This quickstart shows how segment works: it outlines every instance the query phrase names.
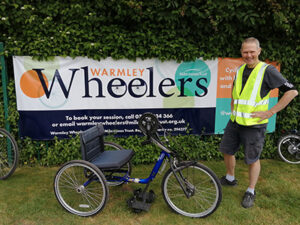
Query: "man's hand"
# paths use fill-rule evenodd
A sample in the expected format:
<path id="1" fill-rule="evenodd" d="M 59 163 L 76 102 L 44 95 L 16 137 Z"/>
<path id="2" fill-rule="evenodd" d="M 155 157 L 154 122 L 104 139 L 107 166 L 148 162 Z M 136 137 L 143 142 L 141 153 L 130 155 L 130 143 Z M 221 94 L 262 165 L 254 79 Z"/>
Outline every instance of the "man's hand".
<path id="1" fill-rule="evenodd" d="M 260 122 L 271 117 L 274 114 L 280 111 L 284 108 L 298 95 L 298 91 L 296 90 L 290 90 L 284 93 L 284 94 L 275 106 L 273 107 L 268 111 L 263 111 L 253 112 L 251 115 L 252 118 L 259 118 L 262 119 L 257 122 Z"/>
<path id="2" fill-rule="evenodd" d="M 271 111 L 259 111 L 257 112 L 253 112 L 251 115 L 252 118 L 259 118 L 261 119 L 257 122 L 260 122 L 273 116 L 274 113 Z"/>

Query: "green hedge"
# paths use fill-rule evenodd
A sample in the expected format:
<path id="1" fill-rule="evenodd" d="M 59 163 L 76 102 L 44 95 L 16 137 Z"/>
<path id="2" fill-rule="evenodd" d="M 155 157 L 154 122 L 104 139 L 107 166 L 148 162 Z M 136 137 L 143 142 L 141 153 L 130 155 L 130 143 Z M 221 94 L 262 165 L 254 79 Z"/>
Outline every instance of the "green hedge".
<path id="1" fill-rule="evenodd" d="M 299 62 L 299 53 L 300 7 L 298 1 L 290 0 L 283 1 L 275 0 L 177 0 L 154 0 L 150 1 L 128 0 L 111 0 L 85 1 L 71 0 L 67 1 L 17 0 L 0 0 L 0 41 L 5 43 L 5 54 L 8 63 L 10 107 L 10 121 L 13 133 L 17 138 L 21 151 L 21 162 L 25 164 L 40 163 L 44 165 L 55 165 L 71 159 L 80 157 L 78 150 L 79 143 L 77 138 L 69 140 L 56 140 L 49 142 L 36 142 L 29 139 L 23 140 L 18 139 L 18 114 L 16 110 L 16 105 L 11 55 L 28 55 L 40 59 L 49 59 L 54 56 L 85 56 L 98 60 L 110 57 L 117 59 L 157 58 L 163 60 L 189 61 L 201 57 L 205 59 L 211 59 L 217 57 L 240 57 L 240 44 L 243 39 L 250 36 L 256 37 L 260 40 L 263 50 L 260 59 L 276 61 L 281 64 L 281 72 L 299 88 L 300 73 Z M 188 135 L 173 137 L 177 147 L 181 147 L 188 156 L 205 160 L 222 158 L 218 150 L 220 136 L 201 136 Z M 299 120 L 299 96 L 290 106 L 278 115 L 276 132 L 267 136 L 263 158 L 277 157 L 276 150 L 276 144 L 281 130 L 289 130 L 297 127 Z M 150 146 L 140 146 L 141 138 L 137 137 L 121 138 L 116 139 L 108 137 L 128 148 L 134 148 L 137 152 L 134 163 L 146 163 L 154 161 L 158 153 L 156 149 Z M 0 120 L 3 125 L 3 108 L 1 108 Z M 240 152 L 238 158 L 243 156 Z"/>

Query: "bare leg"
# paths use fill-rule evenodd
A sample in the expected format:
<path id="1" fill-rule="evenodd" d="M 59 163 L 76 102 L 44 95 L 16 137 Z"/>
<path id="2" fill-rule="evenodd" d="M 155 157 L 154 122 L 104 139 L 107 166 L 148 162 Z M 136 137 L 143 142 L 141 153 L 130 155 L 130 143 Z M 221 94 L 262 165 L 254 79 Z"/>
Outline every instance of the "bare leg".
<path id="1" fill-rule="evenodd" d="M 228 175 L 234 176 L 235 174 L 235 170 L 236 160 L 234 155 L 231 155 L 224 153 L 223 152 L 224 160 L 226 168 L 227 171 L 226 171 Z"/>
<path id="2" fill-rule="evenodd" d="M 260 161 L 258 160 L 252 164 L 249 165 L 249 186 L 245 193 L 241 205 L 245 208 L 249 208 L 253 206 L 254 205 L 255 195 L 255 191 L 254 191 L 260 172 L 261 167 L 260 165 Z"/>
<path id="3" fill-rule="evenodd" d="M 249 188 L 251 188 L 255 189 L 255 187 L 259 177 L 261 167 L 260 162 L 260 160 L 258 160 L 254 163 L 249 165 Z"/>

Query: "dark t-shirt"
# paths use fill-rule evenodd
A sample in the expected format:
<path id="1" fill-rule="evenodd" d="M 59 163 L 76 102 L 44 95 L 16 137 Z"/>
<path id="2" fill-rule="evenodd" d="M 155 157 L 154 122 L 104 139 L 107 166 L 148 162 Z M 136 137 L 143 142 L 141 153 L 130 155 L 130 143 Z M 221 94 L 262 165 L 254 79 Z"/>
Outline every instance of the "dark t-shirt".
<path id="1" fill-rule="evenodd" d="M 260 93 L 262 99 L 263 98 L 273 89 L 278 88 L 279 88 L 280 91 L 285 92 L 289 90 L 293 90 L 296 88 L 289 81 L 285 79 L 279 71 L 272 65 L 268 65 L 265 71 Z M 246 66 L 243 72 L 242 87 L 242 91 L 247 81 L 249 76 L 254 68 L 249 68 Z M 251 126 L 250 127 L 254 128 L 258 128 L 265 127 L 268 125 L 266 124 L 260 124 Z"/>
<path id="2" fill-rule="evenodd" d="M 261 98 L 264 98 L 272 89 L 279 88 L 280 91 L 285 92 L 289 90 L 295 89 L 293 85 L 285 79 L 282 75 L 273 65 L 270 65 L 266 68 L 263 80 L 260 95 L 261 93 Z M 243 71 L 242 90 L 249 76 L 253 69 L 254 68 L 248 68 L 246 65 L 244 72 Z"/>

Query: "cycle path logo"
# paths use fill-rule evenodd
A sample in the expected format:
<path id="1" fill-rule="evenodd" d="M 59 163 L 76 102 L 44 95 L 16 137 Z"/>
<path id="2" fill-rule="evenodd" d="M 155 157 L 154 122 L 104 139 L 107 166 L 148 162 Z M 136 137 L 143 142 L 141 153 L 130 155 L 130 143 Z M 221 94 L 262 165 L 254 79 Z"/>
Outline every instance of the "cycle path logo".
<path id="1" fill-rule="evenodd" d="M 23 73 L 20 78 L 20 88 L 24 95 L 30 98 L 35 99 L 39 99 L 40 103 L 46 107 L 51 109 L 55 109 L 60 108 L 67 102 L 67 98 L 62 98 L 61 88 L 54 83 L 56 78 L 61 81 L 61 79 L 59 75 L 57 76 L 56 72 L 60 67 L 58 58 L 51 61 L 36 61 L 29 57 L 23 57 L 23 65 L 26 72 Z M 61 82 L 60 83 L 62 90 L 66 89 L 63 83 Z M 36 68 L 44 68 L 42 69 L 34 69 Z M 49 98 L 51 94 L 51 102 Z"/>

